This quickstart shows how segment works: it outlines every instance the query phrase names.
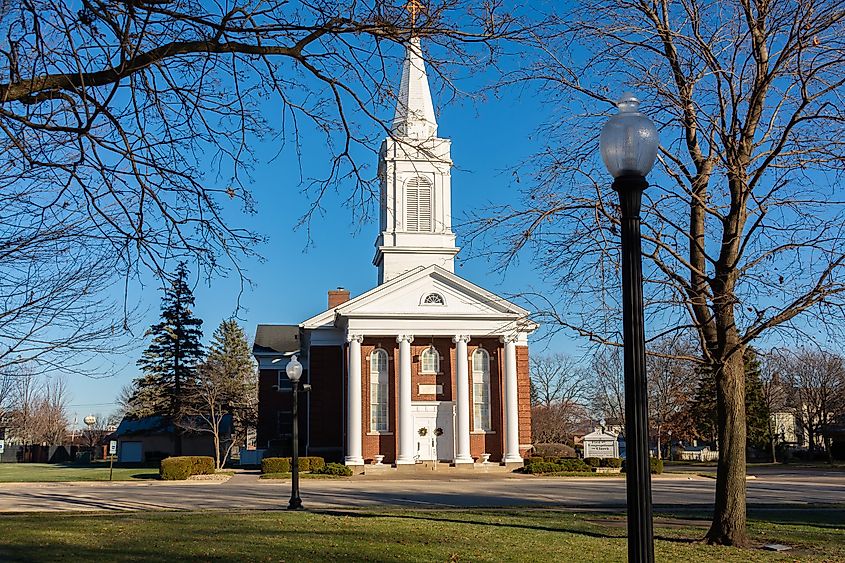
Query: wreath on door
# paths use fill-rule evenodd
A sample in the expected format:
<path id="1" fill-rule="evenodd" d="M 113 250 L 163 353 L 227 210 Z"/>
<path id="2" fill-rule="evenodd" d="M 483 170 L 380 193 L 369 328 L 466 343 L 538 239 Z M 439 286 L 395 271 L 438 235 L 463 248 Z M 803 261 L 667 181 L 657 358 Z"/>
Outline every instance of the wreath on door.
<path id="1" fill-rule="evenodd" d="M 435 436 L 441 436 L 443 433 L 443 429 L 439 427 L 437 428 L 436 428 L 434 432 Z"/>
<path id="2" fill-rule="evenodd" d="M 427 435 L 428 430 L 426 427 L 422 427 L 418 430 L 418 434 L 423 437 Z"/>

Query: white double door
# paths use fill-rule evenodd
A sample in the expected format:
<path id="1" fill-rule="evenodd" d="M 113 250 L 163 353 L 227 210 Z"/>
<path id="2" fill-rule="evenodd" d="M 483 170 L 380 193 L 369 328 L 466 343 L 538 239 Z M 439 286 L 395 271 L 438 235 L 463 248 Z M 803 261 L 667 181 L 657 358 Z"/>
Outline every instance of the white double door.
<path id="1" fill-rule="evenodd" d="M 452 460 L 454 456 L 454 441 L 453 426 L 454 422 L 453 403 L 444 401 L 421 401 L 412 403 L 412 416 L 415 441 L 415 452 L 414 456 L 417 461 Z"/>

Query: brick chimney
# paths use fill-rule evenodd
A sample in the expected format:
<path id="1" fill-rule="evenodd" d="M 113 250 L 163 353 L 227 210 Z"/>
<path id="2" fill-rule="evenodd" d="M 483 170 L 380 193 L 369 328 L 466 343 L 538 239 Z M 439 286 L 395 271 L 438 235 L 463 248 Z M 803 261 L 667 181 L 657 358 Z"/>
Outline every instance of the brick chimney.
<path id="1" fill-rule="evenodd" d="M 328 290 L 328 308 L 332 309 L 346 302 L 350 299 L 350 292 L 342 287 L 339 287 L 335 290 Z"/>

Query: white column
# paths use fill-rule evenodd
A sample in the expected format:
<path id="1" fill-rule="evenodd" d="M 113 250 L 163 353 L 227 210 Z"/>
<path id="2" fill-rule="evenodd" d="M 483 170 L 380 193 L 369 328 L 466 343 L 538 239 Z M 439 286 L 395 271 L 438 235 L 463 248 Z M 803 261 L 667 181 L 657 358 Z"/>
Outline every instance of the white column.
<path id="1" fill-rule="evenodd" d="M 362 454 L 362 385 L 361 362 L 361 344 L 364 336 L 349 334 L 347 338 L 349 345 L 348 381 L 347 388 L 347 454 L 345 458 L 345 465 L 364 465 Z"/>
<path id="2" fill-rule="evenodd" d="M 414 341 L 412 335 L 400 335 L 396 338 L 399 345 L 398 394 L 398 449 L 396 461 L 396 465 L 411 464 L 415 463 L 413 419 L 411 409 L 412 388 L 411 383 L 411 365 L 412 361 L 410 344 Z"/>
<path id="3" fill-rule="evenodd" d="M 504 462 L 523 462 L 519 452 L 518 401 L 518 384 L 517 377 L 516 342 L 517 334 L 501 337 L 504 344 L 504 375 L 505 431 L 505 449 Z"/>
<path id="4" fill-rule="evenodd" d="M 455 430 L 456 440 L 456 447 L 455 464 L 473 463 L 470 448 L 470 409 L 471 411 L 469 388 L 468 355 L 467 346 L 470 336 L 462 335 L 455 335 L 452 340 L 456 345 L 456 392 L 455 396 L 456 406 L 456 426 Z"/>

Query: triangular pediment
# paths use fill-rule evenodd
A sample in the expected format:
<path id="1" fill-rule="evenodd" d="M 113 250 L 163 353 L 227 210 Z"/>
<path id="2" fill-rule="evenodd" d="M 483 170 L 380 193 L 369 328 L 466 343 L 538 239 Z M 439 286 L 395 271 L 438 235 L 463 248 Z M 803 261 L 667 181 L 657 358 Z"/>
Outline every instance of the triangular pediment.
<path id="1" fill-rule="evenodd" d="M 367 317 L 380 318 L 387 317 L 410 318 L 460 318 L 516 320 L 528 316 L 528 311 L 497 295 L 482 288 L 439 266 L 417 268 L 335 308 L 324 312 L 302 323 L 304 328 L 314 328 L 336 323 L 338 319 Z"/>

